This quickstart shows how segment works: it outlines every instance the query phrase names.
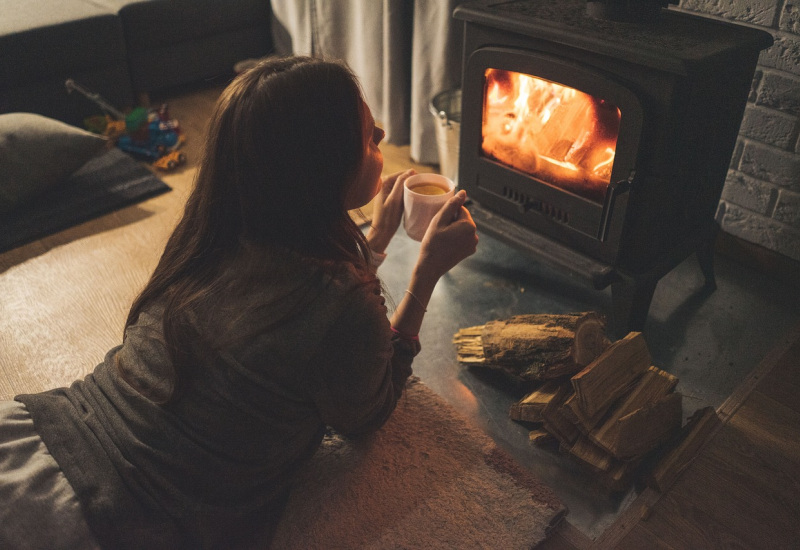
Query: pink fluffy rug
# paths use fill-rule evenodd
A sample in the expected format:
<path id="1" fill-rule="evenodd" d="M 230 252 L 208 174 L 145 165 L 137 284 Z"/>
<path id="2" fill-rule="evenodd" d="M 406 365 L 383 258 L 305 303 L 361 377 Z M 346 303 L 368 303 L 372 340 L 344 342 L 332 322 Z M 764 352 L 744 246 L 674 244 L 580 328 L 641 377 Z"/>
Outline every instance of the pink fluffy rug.
<path id="1" fill-rule="evenodd" d="M 522 469 L 484 433 L 466 423 L 460 415 L 421 382 L 410 381 L 407 390 L 392 417 L 380 431 L 367 439 L 355 441 L 336 436 L 328 437 L 302 473 L 274 542 L 274 549 L 468 549 L 478 548 L 529 549 L 542 541 L 567 512 L 550 488 Z"/>

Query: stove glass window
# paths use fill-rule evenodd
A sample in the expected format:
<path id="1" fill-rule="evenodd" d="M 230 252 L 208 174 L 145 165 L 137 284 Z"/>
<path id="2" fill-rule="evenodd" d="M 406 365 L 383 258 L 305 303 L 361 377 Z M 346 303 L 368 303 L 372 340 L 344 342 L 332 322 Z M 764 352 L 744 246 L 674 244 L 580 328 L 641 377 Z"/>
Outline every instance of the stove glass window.
<path id="1" fill-rule="evenodd" d="M 485 70 L 482 128 L 482 155 L 552 185 L 602 204 L 607 186 L 610 182 L 620 125 L 621 113 L 619 108 L 607 101 L 561 84 L 526 74 L 493 68 Z"/>

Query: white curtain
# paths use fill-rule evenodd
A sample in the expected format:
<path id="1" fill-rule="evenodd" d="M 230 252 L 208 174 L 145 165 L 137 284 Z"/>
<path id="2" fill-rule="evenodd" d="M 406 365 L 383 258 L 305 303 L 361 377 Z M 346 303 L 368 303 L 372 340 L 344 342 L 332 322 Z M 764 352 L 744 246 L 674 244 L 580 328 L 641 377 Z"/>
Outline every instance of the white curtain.
<path id="1" fill-rule="evenodd" d="M 272 24 L 276 53 L 314 55 L 345 60 L 359 77 L 367 101 L 376 119 L 384 125 L 388 142 L 396 144 L 410 144 L 412 160 L 427 164 L 438 164 L 433 115 L 429 111 L 430 100 L 439 92 L 460 87 L 461 69 L 462 21 L 452 20 L 452 11 L 460 0 L 272 0 Z"/>
<path id="2" fill-rule="evenodd" d="M 429 108 L 430 102 L 437 93 L 461 87 L 463 31 L 463 21 L 452 19 L 453 9 L 464 0 L 415 0 L 412 62 L 410 138 L 410 154 L 415 161 L 427 164 L 439 162 L 435 134 L 435 119 Z"/>

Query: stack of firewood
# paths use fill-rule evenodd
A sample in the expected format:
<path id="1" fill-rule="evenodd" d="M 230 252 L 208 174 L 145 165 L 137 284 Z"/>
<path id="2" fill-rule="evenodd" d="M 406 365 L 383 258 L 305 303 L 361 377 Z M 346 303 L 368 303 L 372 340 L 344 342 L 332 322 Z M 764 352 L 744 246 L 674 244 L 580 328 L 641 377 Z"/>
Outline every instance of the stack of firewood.
<path id="1" fill-rule="evenodd" d="M 531 424 L 530 441 L 539 444 L 556 441 L 559 447 L 595 472 L 600 483 L 611 491 L 618 491 L 629 487 L 637 467 L 656 449 L 666 451 L 665 444 L 675 445 L 681 435 L 682 395 L 674 390 L 679 379 L 653 365 L 645 339 L 640 332 L 632 332 L 612 344 L 606 336 L 605 318 L 593 312 L 561 315 L 523 315 L 460 330 L 454 337 L 459 362 L 463 365 L 496 369 L 526 385 L 527 395 L 511 406 L 509 415 L 514 420 Z"/>

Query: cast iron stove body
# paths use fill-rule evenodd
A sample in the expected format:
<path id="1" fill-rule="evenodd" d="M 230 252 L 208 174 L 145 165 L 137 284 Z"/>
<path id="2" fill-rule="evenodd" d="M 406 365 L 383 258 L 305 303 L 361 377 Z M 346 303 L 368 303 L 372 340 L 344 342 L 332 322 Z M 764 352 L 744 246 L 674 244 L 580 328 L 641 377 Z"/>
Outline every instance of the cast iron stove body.
<path id="1" fill-rule="evenodd" d="M 760 51 L 772 44 L 772 36 L 760 30 L 665 9 L 656 20 L 640 24 L 590 18 L 584 0 L 485 0 L 458 5 L 453 17 L 465 21 L 459 165 L 459 183 L 472 199 L 471 211 L 480 229 L 539 258 L 583 277 L 599 290 L 612 285 L 612 330 L 619 335 L 642 329 L 658 280 L 691 254 L 696 252 L 708 286 L 714 288 L 713 247 L 718 227 L 714 218 L 731 159 Z"/>

